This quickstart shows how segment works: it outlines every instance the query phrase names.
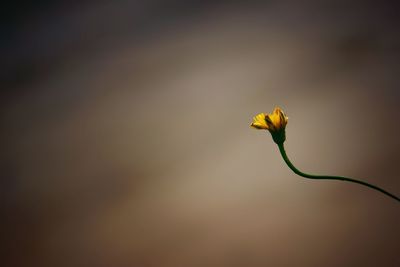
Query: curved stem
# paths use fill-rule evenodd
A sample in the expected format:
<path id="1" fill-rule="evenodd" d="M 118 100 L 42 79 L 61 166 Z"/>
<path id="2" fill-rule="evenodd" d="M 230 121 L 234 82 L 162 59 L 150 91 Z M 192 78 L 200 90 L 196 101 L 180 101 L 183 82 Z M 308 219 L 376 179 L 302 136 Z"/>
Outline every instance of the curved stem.
<path id="1" fill-rule="evenodd" d="M 350 178 L 338 176 L 315 175 L 304 173 L 297 169 L 290 161 L 285 151 L 283 143 L 279 143 L 278 146 L 281 154 L 284 160 L 289 167 L 292 171 L 300 176 L 311 179 L 320 179 L 333 180 L 337 180 L 346 181 L 363 185 L 378 191 L 400 202 L 400 198 L 382 189 L 377 186 L 358 180 Z"/>

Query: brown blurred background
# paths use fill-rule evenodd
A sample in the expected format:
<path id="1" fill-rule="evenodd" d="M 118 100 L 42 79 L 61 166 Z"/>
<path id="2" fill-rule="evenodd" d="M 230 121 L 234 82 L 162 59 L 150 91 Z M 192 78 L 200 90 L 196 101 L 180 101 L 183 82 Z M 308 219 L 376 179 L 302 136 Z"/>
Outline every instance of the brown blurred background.
<path id="1" fill-rule="evenodd" d="M 3 7 L 1 19 L 0 80 L 1 91 L 0 214 L 1 266 L 88 266 L 121 267 L 172 266 L 400 266 L 400 205 L 384 195 L 358 185 L 334 181 L 313 181 L 298 177 L 287 168 L 269 134 L 248 128 L 253 115 L 269 111 L 279 104 L 290 118 L 287 130 L 287 153 L 297 167 L 308 172 L 342 175 L 363 179 L 400 196 L 399 164 L 400 60 L 399 8 L 391 1 L 315 1 L 226 2 L 222 1 L 72 1 L 15 2 Z"/>

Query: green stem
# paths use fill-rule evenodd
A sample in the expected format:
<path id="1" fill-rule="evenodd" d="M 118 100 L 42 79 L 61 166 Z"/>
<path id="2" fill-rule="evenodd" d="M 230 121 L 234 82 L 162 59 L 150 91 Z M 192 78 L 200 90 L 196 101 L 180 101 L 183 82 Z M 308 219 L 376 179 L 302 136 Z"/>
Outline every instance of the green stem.
<path id="1" fill-rule="evenodd" d="M 284 160 L 289 167 L 292 171 L 300 176 L 311 179 L 318 179 L 335 180 L 346 181 L 363 185 L 381 192 L 382 193 L 400 202 L 400 198 L 382 189 L 377 186 L 358 180 L 345 177 L 337 176 L 314 175 L 304 173 L 297 169 L 290 161 L 285 151 L 283 143 L 278 143 L 278 146 L 281 154 Z"/>

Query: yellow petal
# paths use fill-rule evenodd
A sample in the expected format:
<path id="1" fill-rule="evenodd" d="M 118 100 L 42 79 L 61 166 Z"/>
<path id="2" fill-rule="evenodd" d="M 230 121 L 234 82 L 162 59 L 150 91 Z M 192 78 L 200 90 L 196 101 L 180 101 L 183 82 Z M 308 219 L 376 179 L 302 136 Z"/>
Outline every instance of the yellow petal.
<path id="1" fill-rule="evenodd" d="M 268 127 L 267 123 L 265 119 L 267 114 L 261 113 L 257 115 L 253 118 L 253 124 L 252 122 L 251 126 L 257 129 L 268 129 Z"/>

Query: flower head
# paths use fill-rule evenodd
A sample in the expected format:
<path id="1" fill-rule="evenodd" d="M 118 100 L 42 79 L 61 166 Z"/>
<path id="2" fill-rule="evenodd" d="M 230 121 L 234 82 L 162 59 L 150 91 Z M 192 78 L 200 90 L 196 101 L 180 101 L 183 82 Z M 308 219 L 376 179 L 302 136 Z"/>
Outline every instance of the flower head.
<path id="1" fill-rule="evenodd" d="M 280 108 L 277 106 L 271 114 L 260 113 L 253 118 L 253 122 L 250 126 L 257 129 L 261 129 L 268 130 L 271 134 L 274 141 L 278 144 L 284 142 L 286 138 L 285 135 L 285 128 L 288 122 L 288 118 Z"/>

